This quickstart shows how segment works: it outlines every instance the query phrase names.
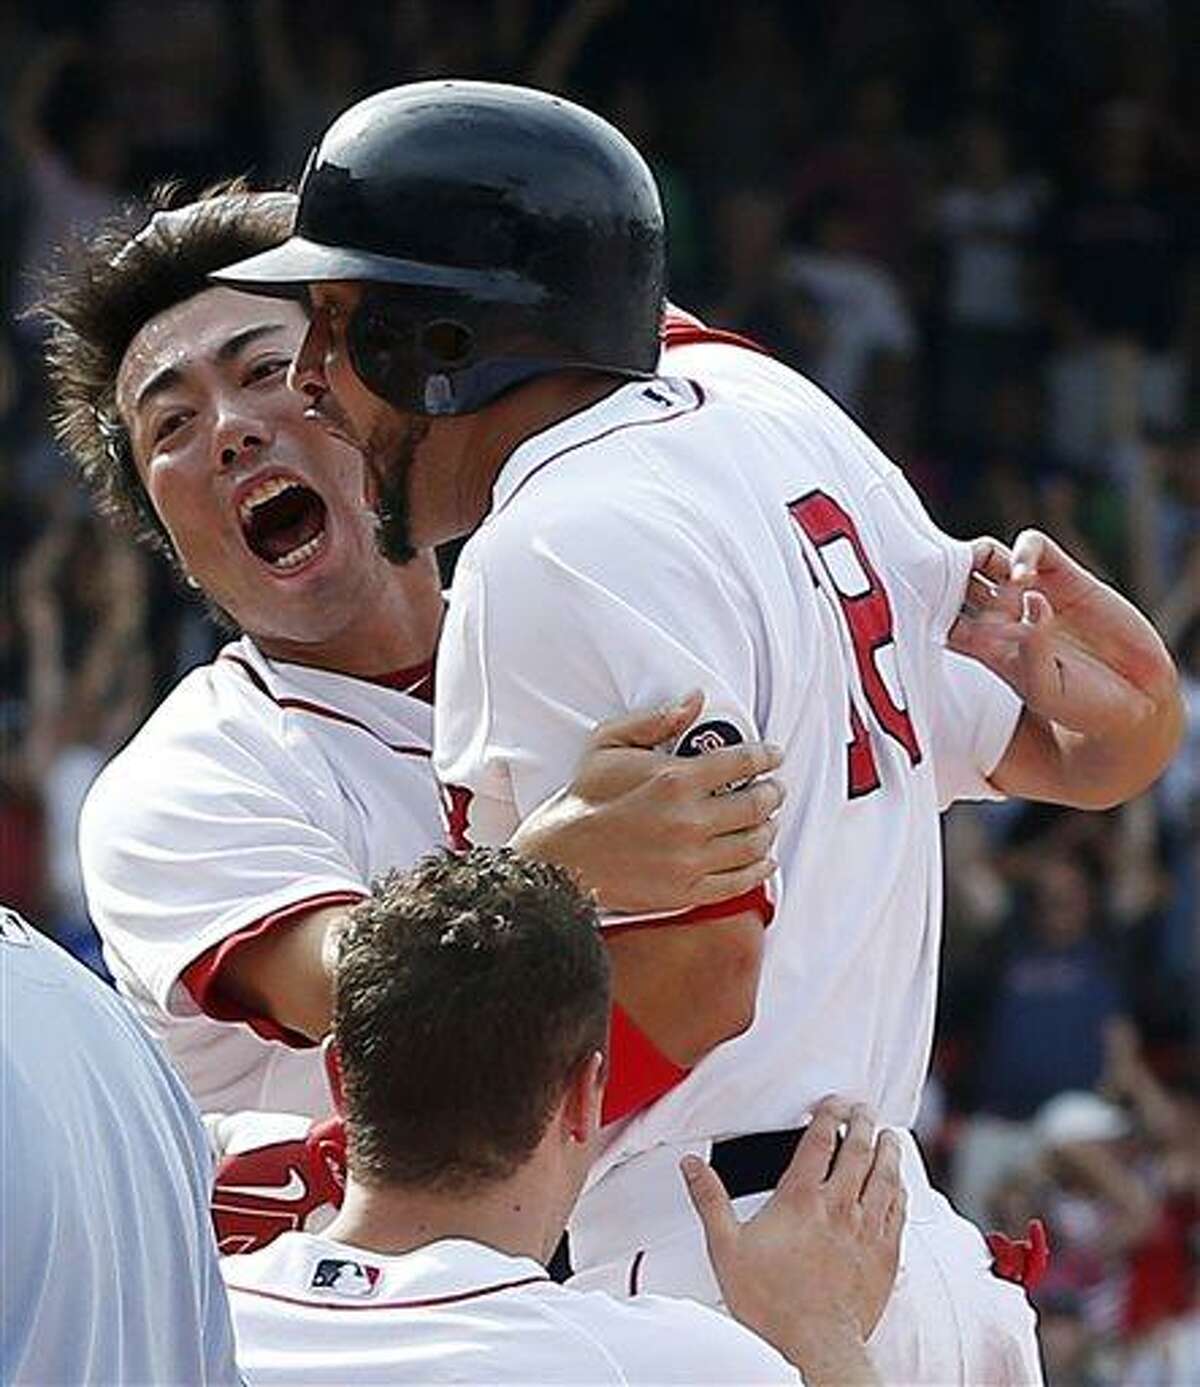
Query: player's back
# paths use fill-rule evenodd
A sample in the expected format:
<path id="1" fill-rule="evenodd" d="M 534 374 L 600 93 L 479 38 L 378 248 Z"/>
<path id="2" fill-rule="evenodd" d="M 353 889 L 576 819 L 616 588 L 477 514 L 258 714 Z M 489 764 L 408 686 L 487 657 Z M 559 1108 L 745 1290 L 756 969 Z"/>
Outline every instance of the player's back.
<path id="1" fill-rule="evenodd" d="M 9 911 L 0 909 L 0 1153 L 3 1217 L 0 1379 L 6 1383 L 237 1383 L 228 1309 L 219 1273 L 208 1208 L 209 1156 L 200 1123 L 181 1085 L 120 997 Z"/>
<path id="2" fill-rule="evenodd" d="M 688 1302 L 652 1297 L 624 1303 L 600 1293 L 582 1293 L 551 1282 L 544 1268 L 527 1256 L 513 1256 L 465 1238 L 442 1239 L 401 1255 L 383 1256 L 309 1234 L 286 1233 L 264 1250 L 223 1260 L 237 1333 L 239 1360 L 250 1387 L 375 1383 L 607 1384 L 798 1381 L 798 1376 L 770 1346 L 728 1318 Z"/>

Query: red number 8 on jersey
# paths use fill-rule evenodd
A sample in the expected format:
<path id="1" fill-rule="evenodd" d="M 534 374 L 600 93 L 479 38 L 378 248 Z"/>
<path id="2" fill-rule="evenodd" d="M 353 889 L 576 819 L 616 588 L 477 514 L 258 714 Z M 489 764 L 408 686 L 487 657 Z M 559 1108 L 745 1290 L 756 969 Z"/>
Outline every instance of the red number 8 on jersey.
<path id="1" fill-rule="evenodd" d="M 863 692 L 876 725 L 904 748 L 913 767 L 921 762 L 922 754 L 908 710 L 896 702 L 881 672 L 878 661 L 880 650 L 894 645 L 894 623 L 891 602 L 867 554 L 852 518 L 837 501 L 821 491 L 813 491 L 789 504 L 790 514 L 815 548 L 844 615 Z M 852 737 L 848 750 L 848 791 L 851 798 L 864 796 L 879 788 L 880 778 L 868 728 L 852 696 L 850 706 Z"/>

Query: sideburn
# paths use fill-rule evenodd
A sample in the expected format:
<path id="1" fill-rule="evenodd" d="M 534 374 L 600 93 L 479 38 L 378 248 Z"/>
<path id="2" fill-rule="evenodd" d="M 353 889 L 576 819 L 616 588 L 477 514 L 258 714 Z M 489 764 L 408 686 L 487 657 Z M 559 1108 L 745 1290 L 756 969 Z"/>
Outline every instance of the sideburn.
<path id="1" fill-rule="evenodd" d="M 386 460 L 371 446 L 369 464 L 374 473 L 378 487 L 376 541 L 380 553 L 391 563 L 403 565 L 415 557 L 416 552 L 411 539 L 410 479 L 417 449 L 430 432 L 431 422 L 429 418 L 417 415 L 409 418 L 403 435 L 390 458 Z"/>

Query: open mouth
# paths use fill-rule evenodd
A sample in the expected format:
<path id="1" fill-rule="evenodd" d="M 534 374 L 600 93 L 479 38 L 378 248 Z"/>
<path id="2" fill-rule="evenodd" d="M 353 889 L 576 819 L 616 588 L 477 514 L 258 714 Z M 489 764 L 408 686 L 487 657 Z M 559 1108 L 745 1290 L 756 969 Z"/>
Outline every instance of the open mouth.
<path id="1" fill-rule="evenodd" d="M 326 506 L 319 494 L 309 487 L 297 481 L 277 477 L 266 480 L 252 489 L 239 503 L 239 518 L 245 541 L 254 554 L 279 572 L 292 571 L 314 557 L 322 547 L 326 532 Z"/>

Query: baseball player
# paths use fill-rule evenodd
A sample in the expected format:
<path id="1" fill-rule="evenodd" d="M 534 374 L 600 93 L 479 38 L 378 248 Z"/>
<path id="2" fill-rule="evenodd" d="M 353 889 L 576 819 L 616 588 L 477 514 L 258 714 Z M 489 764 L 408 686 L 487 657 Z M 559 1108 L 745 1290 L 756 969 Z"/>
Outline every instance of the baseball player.
<path id="1" fill-rule="evenodd" d="M 682 1150 L 710 1155 L 745 1214 L 775 1181 L 819 1097 L 834 1090 L 868 1101 L 901 1132 L 910 1216 L 896 1291 L 870 1346 L 882 1375 L 902 1382 L 1038 1381 L 1032 1313 L 1017 1289 L 990 1278 L 984 1241 L 931 1187 L 910 1135 L 931 1038 L 942 907 L 938 810 L 958 798 L 1019 794 L 1084 806 L 1113 804 L 1146 788 L 1169 760 L 1182 724 L 1174 667 L 1152 627 L 1042 535 L 963 544 L 936 530 L 896 467 L 814 386 L 764 355 L 683 322 L 659 364 L 664 232 L 654 181 L 634 148 L 596 116 L 541 92 L 457 81 L 414 85 L 375 95 L 337 119 L 309 160 L 292 240 L 217 277 L 274 296 L 308 284 L 312 319 L 291 376 L 317 413 L 364 446 L 392 555 L 475 529 L 460 559 L 439 658 L 436 763 L 467 837 L 495 843 L 567 774 L 585 726 L 684 681 L 705 690 L 705 714 L 677 743 L 681 756 L 766 735 L 784 747 L 787 787 L 772 900 L 759 888 L 720 909 L 608 929 L 617 996 L 605 1148 L 570 1227 L 582 1284 L 627 1290 L 635 1265 L 641 1286 L 718 1298 L 673 1171 Z"/>
<path id="2" fill-rule="evenodd" d="M 291 225 L 295 197 L 233 188 L 196 203 L 159 212 L 136 232 L 124 224 L 95 238 L 66 272 L 48 301 L 58 426 L 103 506 L 169 557 L 241 633 L 212 663 L 188 674 L 98 779 L 83 810 L 80 843 L 89 904 L 118 984 L 168 1050 L 204 1112 L 270 1109 L 323 1118 L 330 1101 L 315 1043 L 328 1028 L 330 933 L 377 872 L 414 859 L 443 839 L 443 823 L 430 766 L 432 658 L 444 604 L 430 553 L 397 567 L 379 555 L 358 454 L 310 420 L 284 378 L 306 324 L 302 308 L 210 287 L 204 274 L 232 257 L 277 243 Z M 765 874 L 775 790 L 765 783 L 718 804 L 710 790 L 766 769 L 774 759 L 764 748 L 737 748 L 725 765 L 697 766 L 690 794 L 660 773 L 670 760 L 621 749 L 632 738 L 650 746 L 694 715 L 693 699 L 599 734 L 577 788 L 524 827 L 522 848 L 570 864 L 614 905 L 685 904 L 739 891 Z M 287 1176 L 268 1194 L 282 1217 L 294 1212 Z"/>
<path id="3" fill-rule="evenodd" d="M 8 909 L 0 907 L 0 1228 L 0 1380 L 7 1384 L 112 1383 L 236 1384 L 241 1381 L 234 1362 L 234 1338 L 208 1216 L 209 1156 L 199 1119 L 179 1080 L 123 1002 L 86 969 Z"/>
<path id="4" fill-rule="evenodd" d="M 591 1160 L 602 1100 L 610 973 L 594 910 L 563 872 L 498 851 L 426 858 L 409 873 L 390 875 L 355 909 L 339 943 L 329 1071 L 345 1108 L 351 1155 L 347 1197 L 338 1218 L 321 1234 L 287 1232 L 264 1251 L 224 1259 L 242 1367 L 250 1384 L 357 1382 L 702 1383 L 798 1382 L 798 1368 L 810 1384 L 874 1381 L 862 1347 L 894 1280 L 904 1204 L 894 1135 L 875 1137 L 866 1111 L 833 1102 L 820 1106 L 776 1198 L 741 1228 L 718 1181 L 700 1161 L 686 1171 L 729 1304 L 743 1325 L 692 1302 L 646 1296 L 630 1301 L 555 1285 L 543 1267 Z"/>

